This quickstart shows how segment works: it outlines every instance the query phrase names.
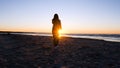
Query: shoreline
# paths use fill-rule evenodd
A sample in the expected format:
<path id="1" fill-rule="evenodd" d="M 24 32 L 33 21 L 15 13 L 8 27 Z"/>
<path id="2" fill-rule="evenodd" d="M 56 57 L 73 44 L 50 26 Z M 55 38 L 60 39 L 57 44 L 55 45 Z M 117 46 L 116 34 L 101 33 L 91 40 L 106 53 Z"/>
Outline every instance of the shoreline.
<path id="1" fill-rule="evenodd" d="M 81 38 L 92 39 L 101 40 L 115 42 L 120 42 L 120 38 L 119 40 L 120 37 L 120 34 L 64 34 L 60 36 L 65 37 L 77 38 Z M 52 34 L 50 33 L 44 33 L 30 32 L 0 32 L 0 34 L 12 34 L 25 35 L 29 35 L 42 36 L 52 36 Z"/>
<path id="2" fill-rule="evenodd" d="M 46 36 L 40 36 L 24 35 L 20 35 L 8 34 L 10 35 L 4 34 L 0 34 L 0 67 L 5 68 L 5 67 L 8 68 L 12 67 L 13 68 L 40 68 L 38 67 L 45 68 L 53 68 L 54 65 L 56 65 L 55 61 L 57 61 L 57 64 L 63 66 L 67 68 L 80 68 L 78 67 L 85 68 L 90 68 L 88 67 L 96 68 L 100 67 L 101 68 L 111 68 L 111 67 L 115 68 L 119 68 L 120 60 L 120 42 L 113 42 L 101 40 L 91 39 L 80 38 L 62 37 L 60 40 L 59 47 L 55 52 L 51 53 L 51 48 L 53 44 L 52 37 Z"/>

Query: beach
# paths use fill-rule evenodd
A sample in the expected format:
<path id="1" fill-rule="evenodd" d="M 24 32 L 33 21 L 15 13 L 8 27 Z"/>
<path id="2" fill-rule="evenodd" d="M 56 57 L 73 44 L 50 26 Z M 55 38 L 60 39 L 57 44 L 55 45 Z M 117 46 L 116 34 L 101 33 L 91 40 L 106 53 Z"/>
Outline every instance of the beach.
<path id="1" fill-rule="evenodd" d="M 62 68 L 120 68 L 120 42 L 113 42 L 101 40 L 94 39 L 80 38 L 62 37 L 60 38 L 59 47 L 52 52 L 51 51 L 53 43 L 53 38 L 50 36 L 40 36 L 26 35 L 8 34 L 0 34 L 0 68 L 53 68 L 55 65 Z"/>

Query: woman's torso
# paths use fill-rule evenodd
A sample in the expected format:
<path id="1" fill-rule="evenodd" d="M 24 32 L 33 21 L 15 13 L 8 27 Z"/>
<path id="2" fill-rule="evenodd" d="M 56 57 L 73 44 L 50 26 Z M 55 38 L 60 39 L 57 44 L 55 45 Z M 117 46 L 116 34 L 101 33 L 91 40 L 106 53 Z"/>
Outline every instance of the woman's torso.
<path id="1" fill-rule="evenodd" d="M 52 32 L 54 34 L 58 34 L 59 29 L 60 31 L 61 25 L 60 20 L 54 20 L 52 21 L 53 25 Z"/>

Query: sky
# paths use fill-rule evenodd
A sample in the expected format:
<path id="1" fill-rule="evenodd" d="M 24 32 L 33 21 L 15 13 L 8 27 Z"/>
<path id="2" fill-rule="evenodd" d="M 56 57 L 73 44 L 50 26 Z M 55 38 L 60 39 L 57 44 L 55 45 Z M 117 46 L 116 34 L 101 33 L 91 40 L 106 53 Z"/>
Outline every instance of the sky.
<path id="1" fill-rule="evenodd" d="M 80 33 L 99 34 L 120 34 L 120 0 L 0 0 L 0 31 L 13 31 L 32 32 L 47 32 L 51 33 L 52 29 L 52 19 L 55 13 L 57 13 L 58 14 L 62 24 L 62 29 L 63 33 Z"/>

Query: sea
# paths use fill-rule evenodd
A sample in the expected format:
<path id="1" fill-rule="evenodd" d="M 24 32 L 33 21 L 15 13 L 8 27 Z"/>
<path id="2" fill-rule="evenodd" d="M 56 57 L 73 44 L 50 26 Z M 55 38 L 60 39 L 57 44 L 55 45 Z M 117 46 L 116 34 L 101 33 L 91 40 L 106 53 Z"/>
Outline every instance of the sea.
<path id="1" fill-rule="evenodd" d="M 78 38 L 84 38 L 97 39 L 106 41 L 119 42 L 120 42 L 120 34 L 62 34 L 61 36 L 67 37 Z M 52 36 L 52 34 L 50 33 L 40 33 L 32 32 L 30 33 L 12 33 L 15 34 L 27 35 L 40 36 Z"/>

